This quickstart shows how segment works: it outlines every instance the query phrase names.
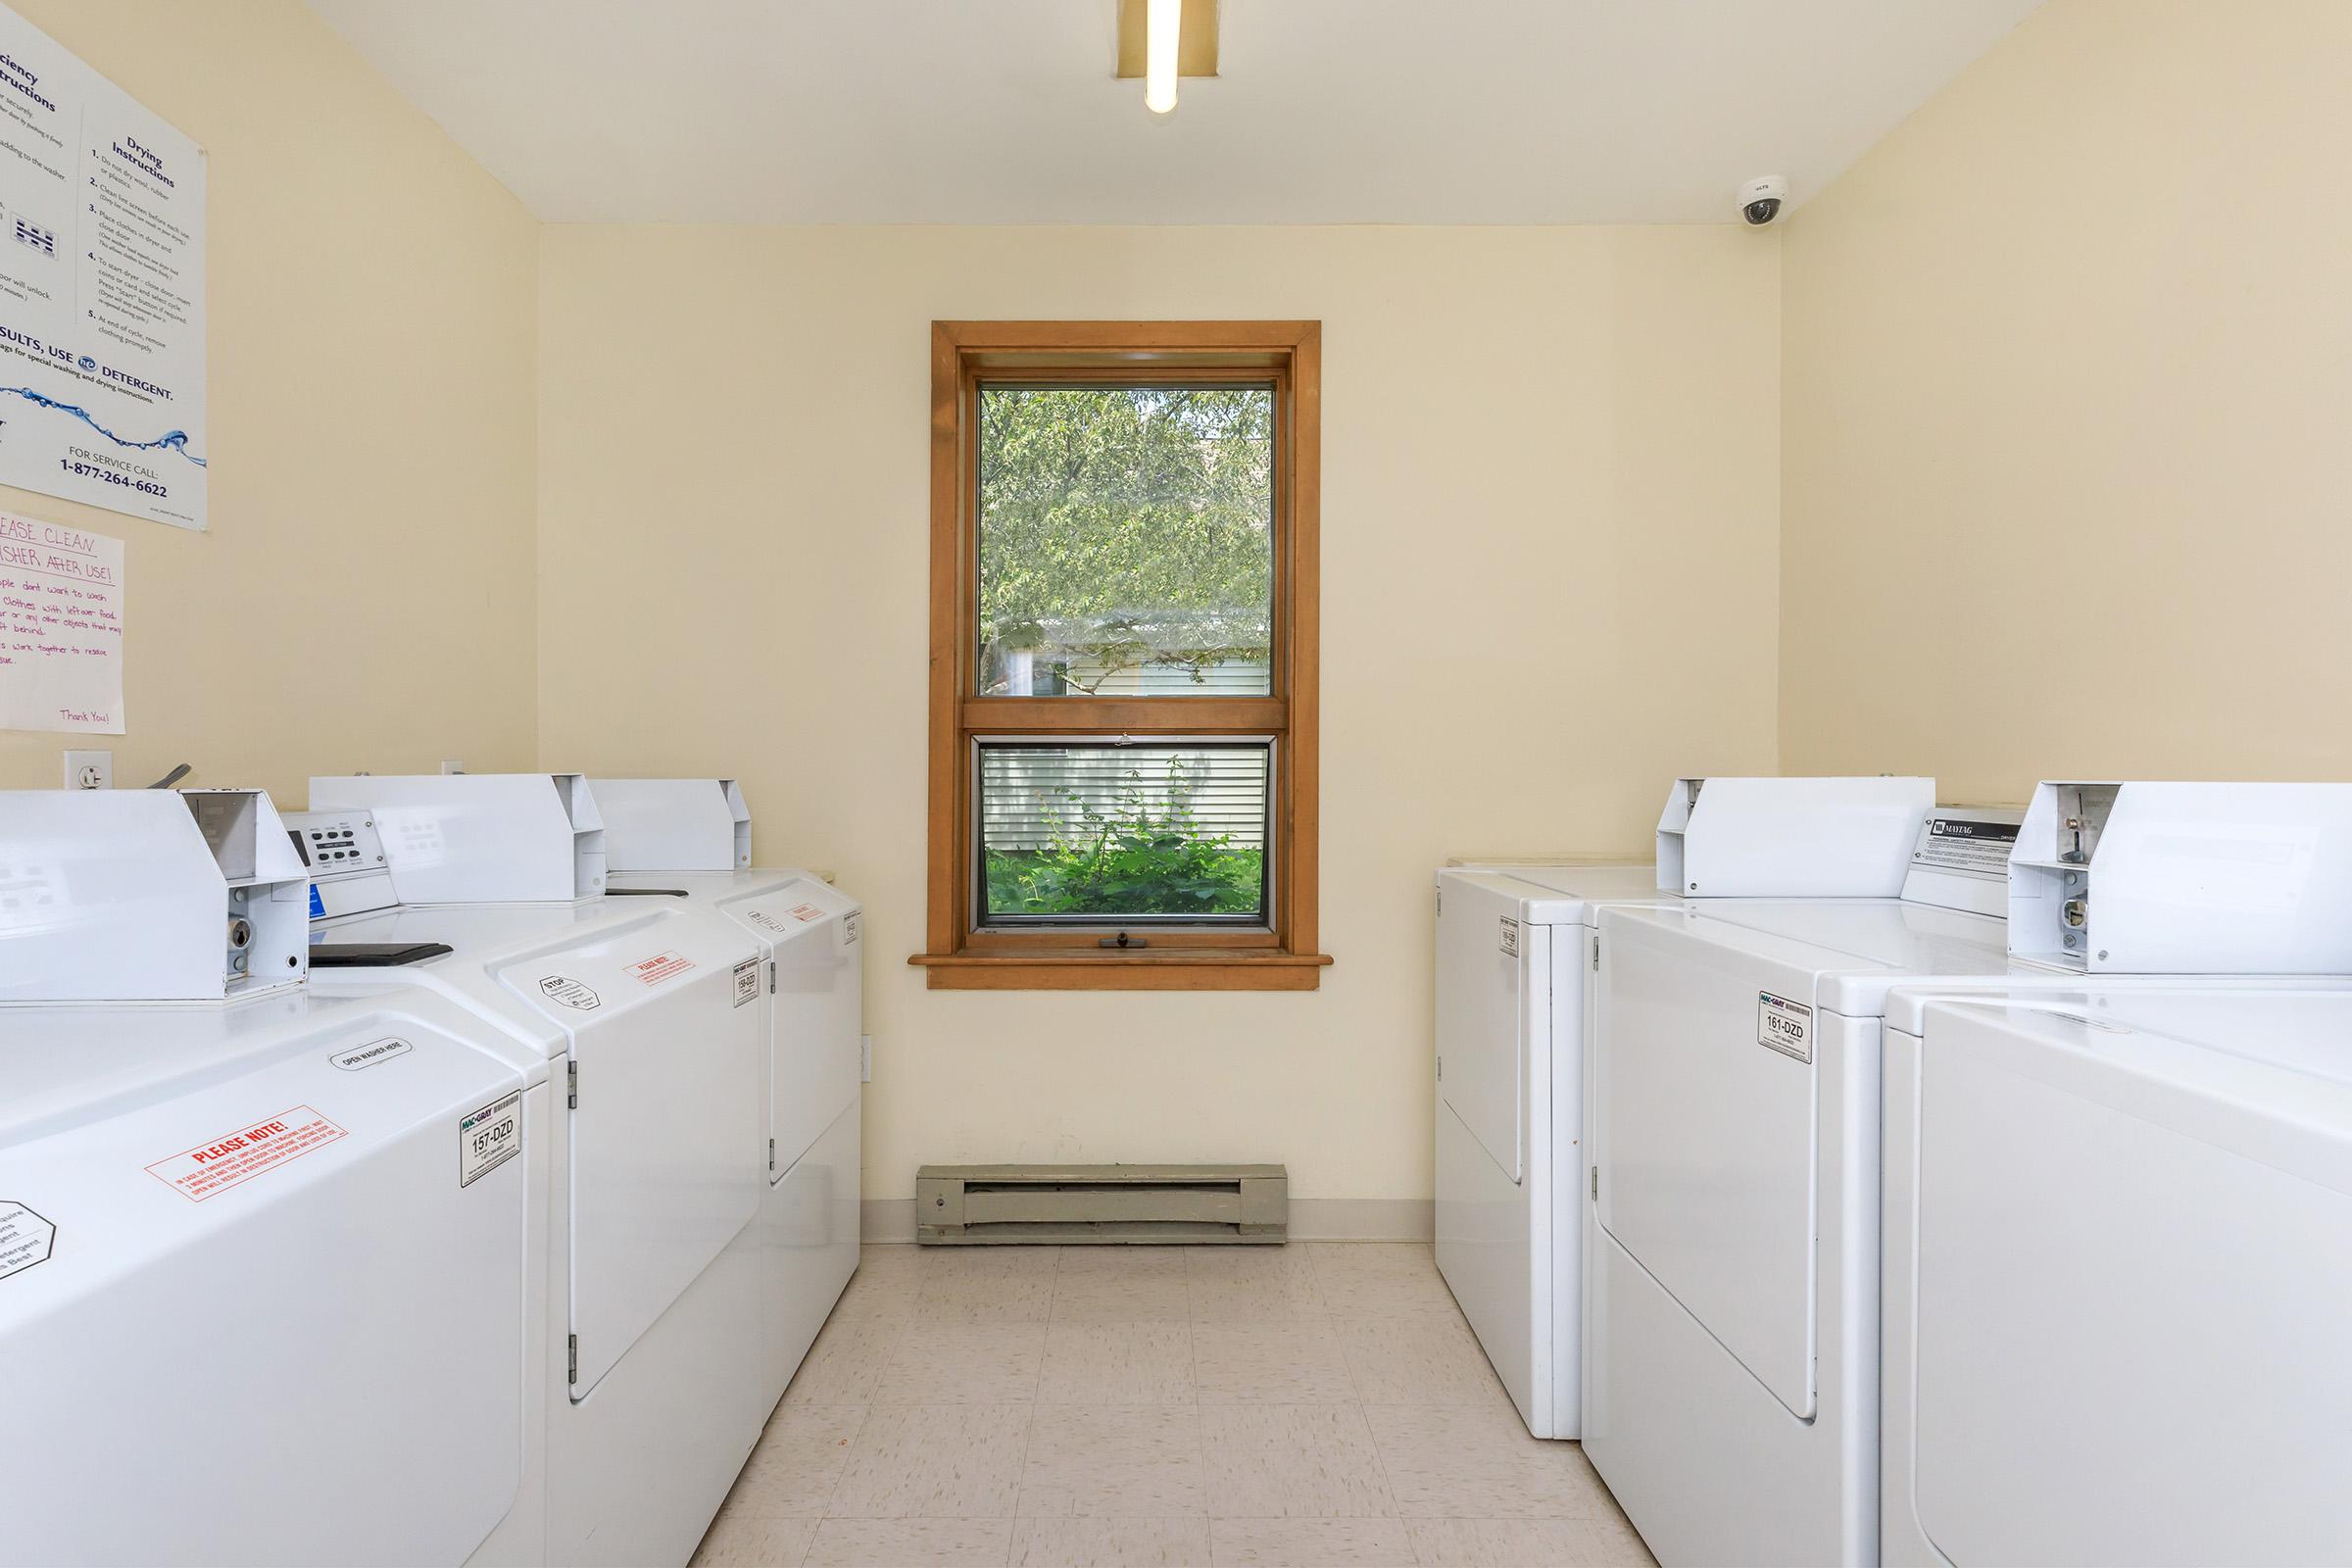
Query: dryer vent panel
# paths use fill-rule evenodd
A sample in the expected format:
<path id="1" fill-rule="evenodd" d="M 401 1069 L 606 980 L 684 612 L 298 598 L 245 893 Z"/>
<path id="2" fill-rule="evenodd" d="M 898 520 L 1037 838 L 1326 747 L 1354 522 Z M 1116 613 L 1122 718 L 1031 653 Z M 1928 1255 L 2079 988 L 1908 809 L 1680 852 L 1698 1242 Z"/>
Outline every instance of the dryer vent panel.
<path id="1" fill-rule="evenodd" d="M 936 1245 L 1278 1244 L 1287 1240 L 1287 1169 L 1281 1164 L 1214 1165 L 925 1165 L 917 1175 L 917 1242 Z"/>

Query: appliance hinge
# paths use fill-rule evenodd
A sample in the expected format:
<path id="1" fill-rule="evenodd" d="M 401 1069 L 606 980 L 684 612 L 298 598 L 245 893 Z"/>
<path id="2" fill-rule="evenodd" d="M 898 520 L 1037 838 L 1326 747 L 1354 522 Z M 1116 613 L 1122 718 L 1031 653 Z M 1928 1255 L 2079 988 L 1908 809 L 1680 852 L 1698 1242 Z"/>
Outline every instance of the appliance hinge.
<path id="1" fill-rule="evenodd" d="M 767 1141 L 767 1167 L 772 1173 L 776 1167 L 776 1152 L 775 1142 L 772 1138 Z"/>
<path id="2" fill-rule="evenodd" d="M 777 963 L 771 959 L 768 964 L 768 994 L 775 995 L 777 988 Z"/>
<path id="3" fill-rule="evenodd" d="M 578 1347 L 576 1334 L 567 1336 L 567 1383 L 576 1384 L 578 1369 Z"/>
<path id="4" fill-rule="evenodd" d="M 576 1109 L 578 1105 L 578 1086 L 577 1079 L 578 1065 L 576 1061 L 566 1063 L 567 1107 Z"/>
<path id="5" fill-rule="evenodd" d="M 1436 910 L 1441 916 L 1443 911 L 1443 891 L 1442 887 L 1436 890 Z"/>
<path id="6" fill-rule="evenodd" d="M 1443 1060 L 1442 1054 L 1436 1057 L 1437 1071 L 1436 1075 L 1439 1082 L 1443 1082 Z"/>
<path id="7" fill-rule="evenodd" d="M 1594 971 L 1598 971 L 1600 964 L 1600 949 L 1599 938 L 1595 936 L 1592 949 L 1592 967 Z"/>
<path id="8" fill-rule="evenodd" d="M 1590 1187 L 1591 1200 L 1596 1202 L 1598 1194 L 1598 1176 L 1597 1165 L 1591 1166 Z"/>

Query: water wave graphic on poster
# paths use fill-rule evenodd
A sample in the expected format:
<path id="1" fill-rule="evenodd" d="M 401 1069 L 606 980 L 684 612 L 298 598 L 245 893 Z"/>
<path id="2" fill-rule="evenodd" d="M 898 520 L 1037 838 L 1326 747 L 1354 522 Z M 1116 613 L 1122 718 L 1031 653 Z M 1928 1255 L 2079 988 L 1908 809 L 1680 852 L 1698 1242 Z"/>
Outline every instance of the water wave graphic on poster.
<path id="1" fill-rule="evenodd" d="M 182 527 L 205 528 L 208 514 L 204 308 L 206 162 L 202 149 L 4 5 L 0 5 L 0 482 Z"/>

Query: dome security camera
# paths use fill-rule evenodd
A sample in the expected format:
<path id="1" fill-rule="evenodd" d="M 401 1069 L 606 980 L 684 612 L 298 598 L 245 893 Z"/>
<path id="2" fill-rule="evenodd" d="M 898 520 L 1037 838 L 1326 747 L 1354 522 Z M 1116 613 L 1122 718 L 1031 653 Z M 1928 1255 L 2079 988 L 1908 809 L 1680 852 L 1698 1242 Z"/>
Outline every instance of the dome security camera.
<path id="1" fill-rule="evenodd" d="M 1764 226 L 1773 223 L 1780 215 L 1788 195 L 1788 181 L 1785 175 L 1767 175 L 1748 180 L 1741 185 L 1739 192 L 1739 210 L 1743 220 L 1750 226 Z"/>

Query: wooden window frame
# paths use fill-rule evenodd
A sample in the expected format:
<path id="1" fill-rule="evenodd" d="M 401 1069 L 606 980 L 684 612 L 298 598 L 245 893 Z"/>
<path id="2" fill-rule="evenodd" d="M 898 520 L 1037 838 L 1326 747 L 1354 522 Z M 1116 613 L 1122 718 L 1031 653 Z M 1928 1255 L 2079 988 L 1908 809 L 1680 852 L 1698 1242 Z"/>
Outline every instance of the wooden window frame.
<path id="1" fill-rule="evenodd" d="M 1320 322 L 934 321 L 931 342 L 931 525 L 927 949 L 911 957 L 933 990 L 1314 990 L 1329 959 L 1317 948 Z M 977 696 L 977 386 L 1023 379 L 1126 383 L 1147 379 L 1273 381 L 1276 387 L 1274 629 L 1268 697 L 1038 698 Z M 1093 738 L 1130 734 L 1147 743 L 1153 734 L 1276 736 L 1272 909 L 1267 927 L 1142 929 L 1148 948 L 1105 951 L 1096 930 L 975 930 L 972 906 L 973 737 Z"/>

